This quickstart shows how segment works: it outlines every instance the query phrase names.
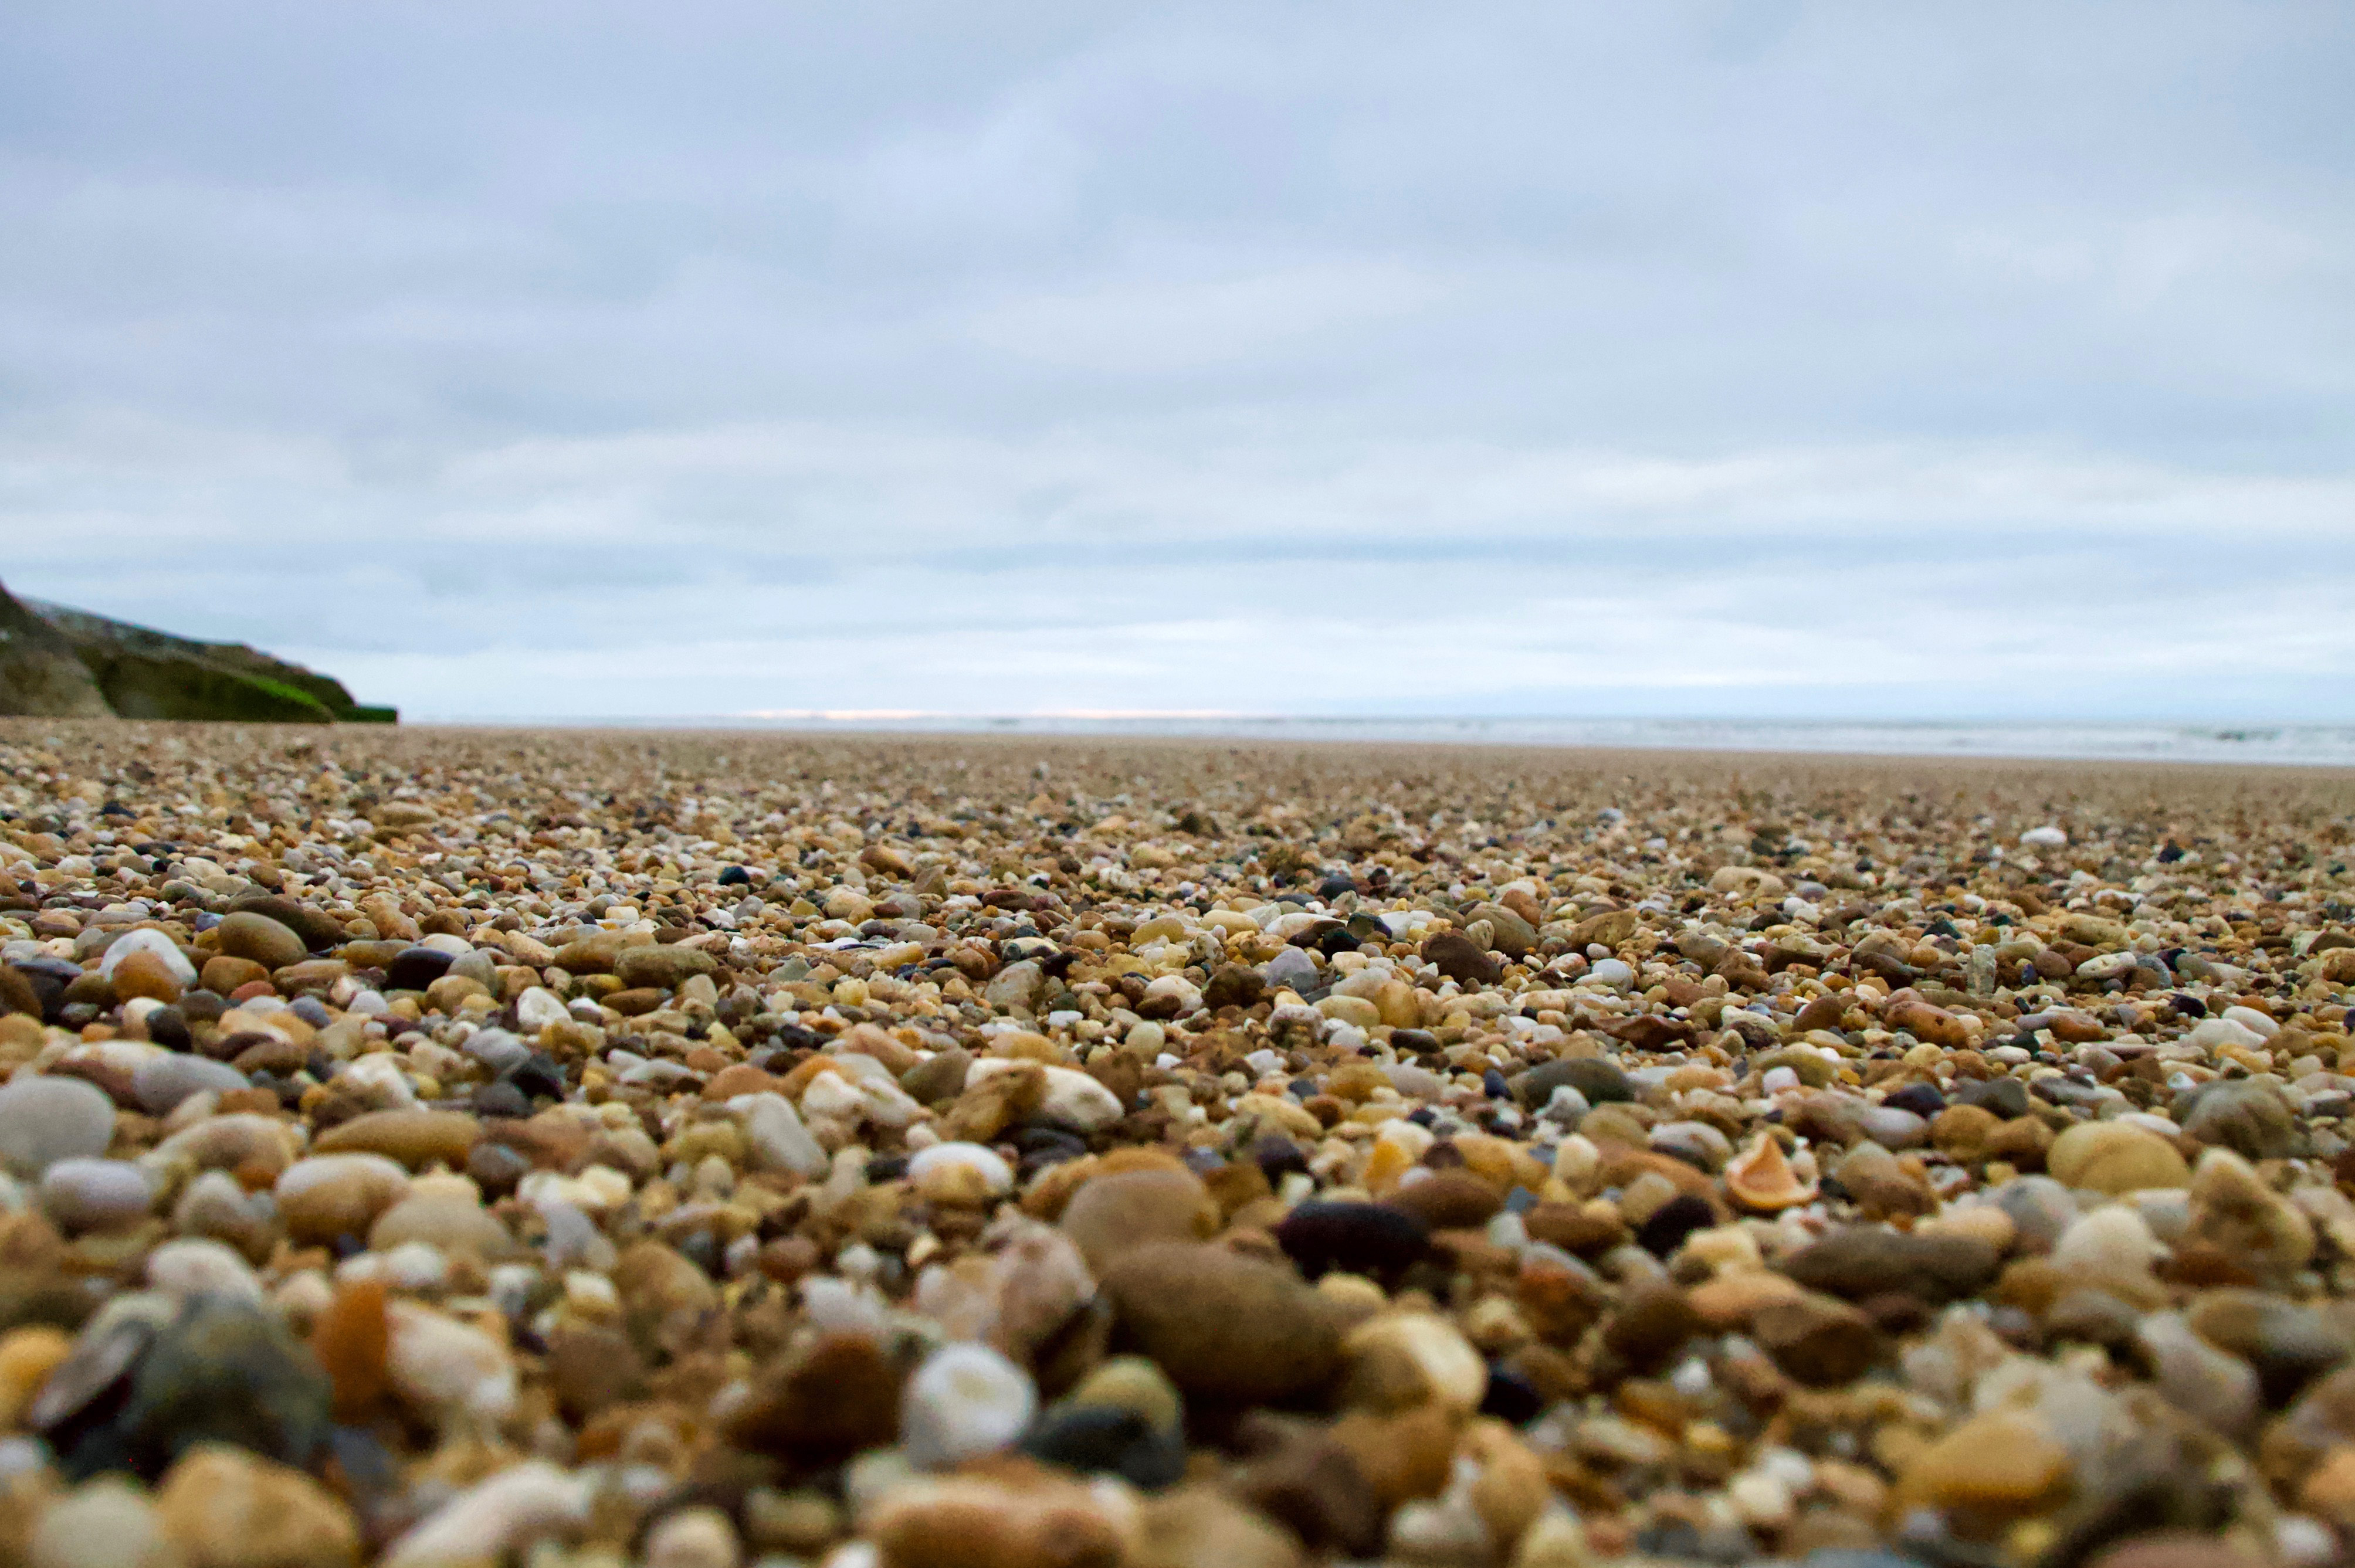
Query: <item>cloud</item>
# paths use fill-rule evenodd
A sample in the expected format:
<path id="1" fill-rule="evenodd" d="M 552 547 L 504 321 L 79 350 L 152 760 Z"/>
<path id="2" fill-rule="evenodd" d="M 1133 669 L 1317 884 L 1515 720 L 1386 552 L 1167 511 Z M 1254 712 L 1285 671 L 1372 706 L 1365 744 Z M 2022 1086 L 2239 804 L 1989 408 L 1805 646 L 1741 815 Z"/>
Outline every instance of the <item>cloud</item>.
<path id="1" fill-rule="evenodd" d="M 782 709 L 1662 712 L 2240 713 L 2354 717 L 2355 446 L 2354 26 L 2322 10 L 2174 1 L 2141 10 L 1837 13 L 1796 4 L 1312 8 L 1220 5 L 1117 16 L 1074 4 L 982 14 L 940 3 L 858 15 L 734 3 L 579 11 L 390 9 L 334 20 L 255 5 L 186 16 L 139 1 L 40 13 L 0 66 L 0 527 L 11 587 L 198 634 L 240 637 L 310 660 L 423 715 L 681 714 Z"/>
<path id="2" fill-rule="evenodd" d="M 1437 299 L 1444 285 L 1401 266 L 1348 262 L 1283 267 L 1241 276 L 1194 280 L 1159 278 L 1095 286 L 1078 292 L 1027 296 L 985 308 L 971 327 L 976 341 L 1016 355 L 1118 376 L 1147 376 L 1298 353 L 1314 338 L 1412 312 Z"/>

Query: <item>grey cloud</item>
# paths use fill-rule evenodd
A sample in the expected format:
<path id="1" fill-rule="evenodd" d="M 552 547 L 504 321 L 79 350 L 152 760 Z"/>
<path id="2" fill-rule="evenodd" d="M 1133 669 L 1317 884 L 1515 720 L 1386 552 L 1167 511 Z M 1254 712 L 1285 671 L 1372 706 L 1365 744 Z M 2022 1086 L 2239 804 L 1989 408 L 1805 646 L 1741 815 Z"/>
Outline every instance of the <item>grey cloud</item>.
<path id="1" fill-rule="evenodd" d="M 0 66 L 0 519 L 11 586 L 112 612 L 297 652 L 421 714 L 587 714 L 822 706 L 1555 711 L 1882 710 L 2349 714 L 2355 638 L 2338 611 L 2355 578 L 2355 26 L 2340 7 L 2194 2 L 1923 10 L 1757 3 L 1366 7 L 773 6 L 745 2 L 667 8 L 32 6 Z"/>

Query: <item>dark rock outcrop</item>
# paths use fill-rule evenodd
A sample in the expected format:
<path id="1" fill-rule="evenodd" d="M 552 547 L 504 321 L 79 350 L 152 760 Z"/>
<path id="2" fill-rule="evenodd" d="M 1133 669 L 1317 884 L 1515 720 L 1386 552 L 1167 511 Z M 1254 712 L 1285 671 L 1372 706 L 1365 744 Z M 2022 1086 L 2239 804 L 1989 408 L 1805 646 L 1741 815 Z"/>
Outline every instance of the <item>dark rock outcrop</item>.
<path id="1" fill-rule="evenodd" d="M 357 705 L 340 681 L 244 645 L 196 641 L 60 606 L 13 599 L 0 588 L 0 714 L 257 722 L 397 722 L 396 709 Z"/>
<path id="2" fill-rule="evenodd" d="M 0 715 L 58 716 L 105 716 L 112 711 L 93 676 L 77 654 L 74 645 L 48 621 L 12 597 L 0 585 Z"/>

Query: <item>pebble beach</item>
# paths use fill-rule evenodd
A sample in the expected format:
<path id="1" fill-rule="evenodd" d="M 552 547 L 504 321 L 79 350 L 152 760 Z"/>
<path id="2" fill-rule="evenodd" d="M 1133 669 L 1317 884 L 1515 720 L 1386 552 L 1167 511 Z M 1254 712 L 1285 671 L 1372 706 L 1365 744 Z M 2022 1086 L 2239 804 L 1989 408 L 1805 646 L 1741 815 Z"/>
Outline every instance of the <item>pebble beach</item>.
<path id="1" fill-rule="evenodd" d="M 2322 1568 L 2355 1555 L 2355 772 L 2296 769 L 1109 738 L 442 730 L 0 719 L 0 1561 L 39 1568 L 1561 1568 L 1781 1561 L 1828 1568 Z"/>

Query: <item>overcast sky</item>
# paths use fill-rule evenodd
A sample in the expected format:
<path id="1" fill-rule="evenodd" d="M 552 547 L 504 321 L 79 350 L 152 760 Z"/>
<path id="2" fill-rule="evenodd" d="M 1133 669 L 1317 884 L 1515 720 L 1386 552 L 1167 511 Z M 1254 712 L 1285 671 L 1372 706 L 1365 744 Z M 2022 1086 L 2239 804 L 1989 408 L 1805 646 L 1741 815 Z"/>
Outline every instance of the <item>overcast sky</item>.
<path id="1" fill-rule="evenodd" d="M 0 575 L 15 591 L 291 654 L 417 716 L 702 715 L 794 709 L 2355 718 L 2355 8 L 2334 3 L 1269 5 L 236 5 L 16 2 L 0 17 Z"/>

